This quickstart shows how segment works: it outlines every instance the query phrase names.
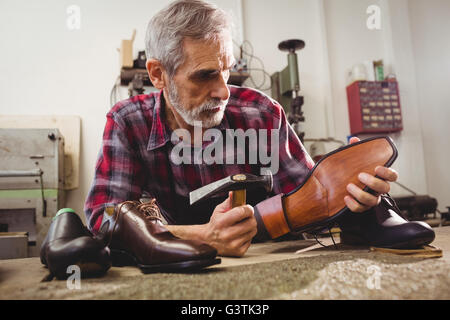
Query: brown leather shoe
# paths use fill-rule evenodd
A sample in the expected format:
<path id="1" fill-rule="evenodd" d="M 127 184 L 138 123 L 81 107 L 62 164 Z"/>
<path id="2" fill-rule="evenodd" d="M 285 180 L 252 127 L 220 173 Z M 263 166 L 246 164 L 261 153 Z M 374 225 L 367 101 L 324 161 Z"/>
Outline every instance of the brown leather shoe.
<path id="1" fill-rule="evenodd" d="M 397 157 L 397 150 L 391 138 L 387 137 L 370 138 L 338 149 L 326 155 L 316 164 L 302 184 L 288 194 L 280 194 L 259 203 L 255 206 L 255 215 L 258 225 L 258 231 L 257 240 L 274 239 L 292 231 L 299 232 L 309 232 L 326 228 L 334 224 L 336 220 L 347 208 L 344 201 L 344 196 L 347 195 L 346 185 L 352 183 L 368 192 L 373 193 L 359 181 L 358 176 L 360 172 L 374 173 L 375 166 L 390 166 Z"/>
<path id="2" fill-rule="evenodd" d="M 160 272 L 193 271 L 212 265 L 220 263 L 221 259 L 217 257 L 217 249 L 199 241 L 181 239 L 176 237 L 165 228 L 161 221 L 161 215 L 154 199 L 148 203 L 141 203 L 137 201 L 126 201 L 117 205 L 114 214 L 101 226 L 100 233 L 104 235 L 104 241 L 109 244 L 113 266 L 136 265 L 141 269 L 143 273 Z"/>

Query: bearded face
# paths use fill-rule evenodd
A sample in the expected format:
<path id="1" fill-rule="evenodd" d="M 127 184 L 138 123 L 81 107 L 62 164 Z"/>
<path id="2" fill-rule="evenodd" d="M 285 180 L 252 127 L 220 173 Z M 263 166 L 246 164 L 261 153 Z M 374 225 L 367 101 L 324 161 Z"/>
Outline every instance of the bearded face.
<path id="1" fill-rule="evenodd" d="M 197 126 L 201 123 L 202 128 L 210 128 L 219 125 L 224 117 L 224 113 L 230 94 L 227 84 L 230 75 L 230 71 L 235 62 L 233 54 L 233 46 L 230 32 L 223 32 L 211 40 L 202 40 L 185 38 L 183 42 L 184 61 L 177 69 L 175 73 L 172 77 L 167 76 L 166 81 L 165 94 L 167 101 L 175 112 L 183 119 L 185 123 L 191 126 Z"/>
<path id="2" fill-rule="evenodd" d="M 170 102 L 173 107 L 178 113 L 186 123 L 192 126 L 197 125 L 200 123 L 203 128 L 210 128 L 216 126 L 220 124 L 223 118 L 225 110 L 228 100 L 222 100 L 218 98 L 211 98 L 206 101 L 198 106 L 191 109 L 186 109 L 182 104 L 179 94 L 178 89 L 174 83 L 170 80 L 168 94 L 168 98 Z"/>

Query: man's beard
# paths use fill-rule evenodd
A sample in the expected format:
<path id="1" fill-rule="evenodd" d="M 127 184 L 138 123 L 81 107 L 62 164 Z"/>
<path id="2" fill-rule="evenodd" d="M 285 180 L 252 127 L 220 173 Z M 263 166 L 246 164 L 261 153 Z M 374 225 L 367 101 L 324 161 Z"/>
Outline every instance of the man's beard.
<path id="1" fill-rule="evenodd" d="M 199 106 L 191 110 L 185 110 L 181 104 L 179 96 L 178 91 L 173 81 L 169 81 L 168 94 L 168 99 L 172 105 L 178 113 L 186 123 L 192 126 L 197 126 L 201 125 L 201 127 L 206 128 L 210 128 L 219 125 L 223 119 L 225 108 L 229 100 L 223 101 L 218 98 L 213 98 L 208 100 Z M 207 119 L 202 120 L 200 116 L 202 112 L 218 108 L 219 106 L 221 111 L 214 112 L 213 116 Z"/>

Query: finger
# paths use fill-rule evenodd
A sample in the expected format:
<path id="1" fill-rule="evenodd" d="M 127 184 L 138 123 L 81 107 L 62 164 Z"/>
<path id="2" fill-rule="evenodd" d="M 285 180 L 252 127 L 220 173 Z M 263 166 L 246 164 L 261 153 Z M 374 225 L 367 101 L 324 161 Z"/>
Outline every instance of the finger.
<path id="1" fill-rule="evenodd" d="M 387 193 L 390 191 L 390 184 L 387 182 L 381 179 L 369 174 L 363 172 L 358 175 L 359 180 L 364 184 L 374 191 L 378 194 L 382 194 Z"/>
<path id="2" fill-rule="evenodd" d="M 369 210 L 370 208 L 359 203 L 350 196 L 345 196 L 344 199 L 344 201 L 347 207 L 353 212 L 363 212 Z"/>
<path id="3" fill-rule="evenodd" d="M 237 256 L 242 256 L 246 253 L 249 248 L 251 244 L 251 239 L 248 240 L 240 241 L 232 245 Z"/>
<path id="4" fill-rule="evenodd" d="M 224 240 L 231 241 L 235 239 L 242 239 L 243 242 L 250 240 L 255 236 L 257 232 L 257 228 L 256 219 L 252 218 L 248 218 L 235 224 L 229 227 L 224 234 Z"/>
<path id="5" fill-rule="evenodd" d="M 388 181 L 393 182 L 397 181 L 398 177 L 398 175 L 397 171 L 391 168 L 381 166 L 377 166 L 375 169 L 375 173 L 381 178 Z"/>
<path id="6" fill-rule="evenodd" d="M 379 197 L 375 196 L 364 191 L 362 189 L 351 183 L 347 185 L 347 190 L 354 198 L 356 200 L 361 204 L 370 207 L 377 205 L 379 201 Z"/>
<path id="7" fill-rule="evenodd" d="M 229 192 L 228 198 L 227 198 L 221 203 L 216 206 L 215 211 L 219 212 L 223 212 L 224 213 L 228 211 L 232 208 L 232 192 Z"/>
<path id="8" fill-rule="evenodd" d="M 230 226 L 238 222 L 243 220 L 254 216 L 254 210 L 252 206 L 248 205 L 244 205 L 244 206 L 235 207 L 228 211 L 226 216 Z"/>
<path id="9" fill-rule="evenodd" d="M 349 144 L 356 143 L 354 142 L 358 142 L 361 140 L 357 137 L 351 137 L 349 141 Z"/>
<path id="10" fill-rule="evenodd" d="M 242 251 L 242 255 L 244 255 L 248 250 L 251 244 L 251 240 L 250 240 L 246 242 L 242 245 L 241 249 Z"/>

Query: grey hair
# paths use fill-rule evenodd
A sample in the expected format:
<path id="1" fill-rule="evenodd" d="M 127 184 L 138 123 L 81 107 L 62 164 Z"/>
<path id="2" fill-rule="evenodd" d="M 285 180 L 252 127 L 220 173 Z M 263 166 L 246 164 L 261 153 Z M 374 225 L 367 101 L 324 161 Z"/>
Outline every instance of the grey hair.
<path id="1" fill-rule="evenodd" d="M 184 61 L 183 42 L 184 38 L 188 37 L 197 40 L 212 40 L 225 30 L 232 31 L 232 21 L 231 16 L 223 10 L 212 4 L 199 0 L 179 0 L 174 2 L 156 14 L 150 21 L 147 28 L 145 43 L 146 43 L 146 55 L 147 59 L 155 59 L 160 61 L 162 65 L 166 70 L 171 79 L 174 75 L 178 68 Z"/>

